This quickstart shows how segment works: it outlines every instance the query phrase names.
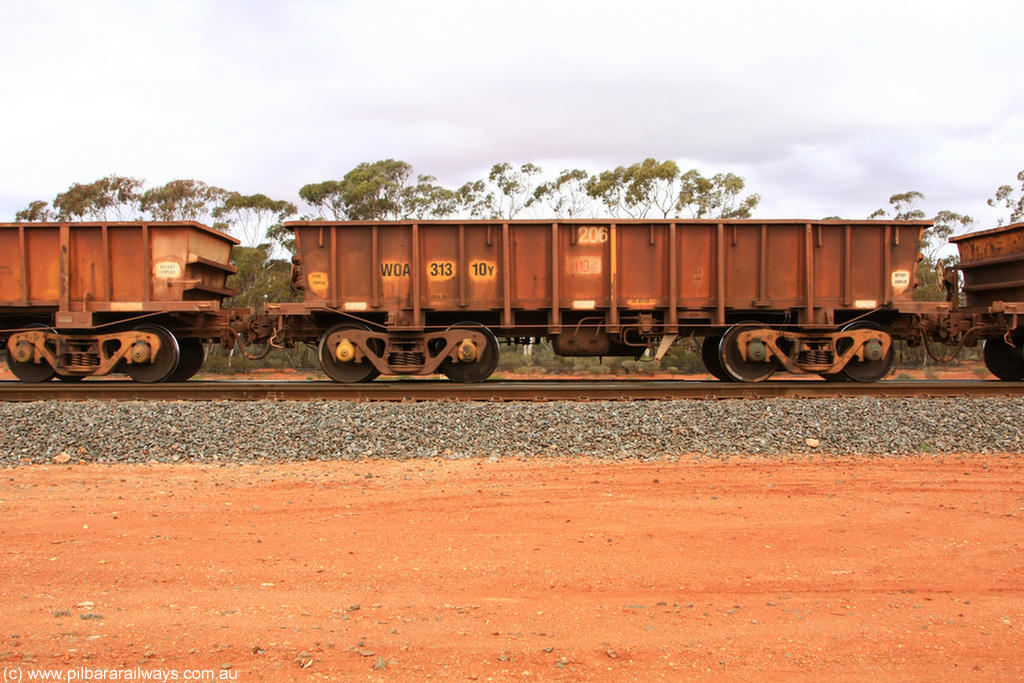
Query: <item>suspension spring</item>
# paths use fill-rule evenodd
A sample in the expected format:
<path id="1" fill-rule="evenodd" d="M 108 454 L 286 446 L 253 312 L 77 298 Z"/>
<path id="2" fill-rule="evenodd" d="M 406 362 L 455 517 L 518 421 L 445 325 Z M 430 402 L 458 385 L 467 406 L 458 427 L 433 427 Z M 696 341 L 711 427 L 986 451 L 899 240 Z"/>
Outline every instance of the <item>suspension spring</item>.
<path id="1" fill-rule="evenodd" d="M 85 352 L 70 352 L 61 355 L 61 362 L 64 367 L 73 368 L 89 368 L 99 366 L 100 362 L 98 355 Z"/>
<path id="2" fill-rule="evenodd" d="M 833 352 L 826 349 L 807 349 L 799 352 L 798 357 L 799 364 L 804 365 L 831 365 L 834 361 Z"/>
<path id="3" fill-rule="evenodd" d="M 388 355 L 388 364 L 393 367 L 421 367 L 425 362 L 425 355 L 420 352 L 395 352 Z"/>

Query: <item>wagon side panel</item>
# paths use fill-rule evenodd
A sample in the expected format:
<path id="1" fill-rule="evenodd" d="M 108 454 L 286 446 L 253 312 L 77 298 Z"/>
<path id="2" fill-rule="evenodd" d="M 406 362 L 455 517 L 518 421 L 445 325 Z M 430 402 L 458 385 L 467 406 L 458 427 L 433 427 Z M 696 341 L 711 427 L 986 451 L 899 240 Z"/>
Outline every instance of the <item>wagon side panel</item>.
<path id="1" fill-rule="evenodd" d="M 146 264 L 149 260 L 144 248 L 143 231 L 135 226 L 112 226 L 108 228 L 109 252 L 117 256 L 116 260 L 111 259 L 114 267 L 110 269 L 110 300 L 125 304 L 136 303 L 138 308 L 142 308 L 143 302 L 147 297 L 147 289 L 149 282 L 148 269 L 135 264 Z M 115 267 L 120 262 L 127 267 Z"/>
<path id="2" fill-rule="evenodd" d="M 0 307 L 28 306 L 27 285 L 23 268 L 23 260 L 24 252 L 22 247 L 23 235 L 23 227 L 15 225 L 0 226 Z"/>
<path id="3" fill-rule="evenodd" d="M 514 309 L 535 309 L 543 310 L 551 308 L 554 296 L 551 285 L 554 281 L 551 277 L 552 231 L 549 224 L 510 224 L 510 273 L 509 271 L 511 304 Z"/>
<path id="4" fill-rule="evenodd" d="M 669 303 L 669 225 L 664 223 L 653 223 L 645 225 L 624 225 L 616 234 L 618 302 L 627 310 L 645 311 L 666 307 Z"/>
<path id="5" fill-rule="evenodd" d="M 24 232 L 29 302 L 36 305 L 56 305 L 61 295 L 60 282 L 61 269 L 59 228 L 55 226 L 28 226 Z"/>
<path id="6" fill-rule="evenodd" d="M 716 225 L 707 223 L 680 223 L 677 227 L 677 242 L 675 258 L 678 264 L 677 280 L 676 284 L 680 309 L 695 311 L 707 311 L 715 308 L 720 281 L 718 275 L 720 266 L 717 257 L 718 229 Z"/>

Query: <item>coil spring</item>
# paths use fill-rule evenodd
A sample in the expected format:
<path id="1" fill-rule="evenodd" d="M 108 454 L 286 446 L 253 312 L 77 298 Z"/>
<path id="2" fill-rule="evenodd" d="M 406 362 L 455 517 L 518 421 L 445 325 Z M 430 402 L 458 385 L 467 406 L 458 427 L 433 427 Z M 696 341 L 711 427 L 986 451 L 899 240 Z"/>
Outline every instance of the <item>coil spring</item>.
<path id="1" fill-rule="evenodd" d="M 393 367 L 413 367 L 422 366 L 425 361 L 425 357 L 423 353 L 411 352 L 398 352 L 389 354 L 388 360 L 388 364 Z"/>
<path id="2" fill-rule="evenodd" d="M 833 354 L 830 350 L 820 349 L 810 349 L 799 352 L 799 363 L 805 365 L 831 365 L 834 361 Z"/>
<path id="3" fill-rule="evenodd" d="M 94 367 L 100 365 L 100 360 L 98 356 L 94 354 L 81 352 L 62 353 L 62 363 L 65 367 L 74 368 L 81 368 Z"/>

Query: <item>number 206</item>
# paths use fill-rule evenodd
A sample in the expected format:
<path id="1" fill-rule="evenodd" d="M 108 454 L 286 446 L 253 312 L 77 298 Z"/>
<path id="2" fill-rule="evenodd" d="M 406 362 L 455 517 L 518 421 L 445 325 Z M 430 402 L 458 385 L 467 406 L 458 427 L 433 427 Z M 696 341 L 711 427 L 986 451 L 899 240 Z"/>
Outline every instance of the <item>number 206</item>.
<path id="1" fill-rule="evenodd" d="M 577 229 L 577 242 L 582 245 L 602 244 L 608 242 L 608 230 L 606 226 L 579 226 Z"/>

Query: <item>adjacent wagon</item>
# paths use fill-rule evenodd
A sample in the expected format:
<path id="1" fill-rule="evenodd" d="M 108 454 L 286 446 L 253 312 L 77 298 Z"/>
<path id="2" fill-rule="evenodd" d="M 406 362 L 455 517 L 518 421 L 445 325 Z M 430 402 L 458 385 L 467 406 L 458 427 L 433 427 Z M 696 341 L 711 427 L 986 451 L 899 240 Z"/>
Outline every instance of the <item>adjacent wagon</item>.
<path id="1" fill-rule="evenodd" d="M 185 380 L 197 371 L 203 362 L 203 340 L 220 341 L 231 332 L 227 320 L 232 314 L 221 307 L 222 300 L 233 293 L 226 288 L 226 278 L 237 269 L 229 262 L 235 238 L 198 223 L 20 223 L 0 224 L 0 343 L 5 343 L 8 366 L 23 381 L 43 381 L 56 376 L 66 381 L 122 370 L 138 382 Z"/>
<path id="2" fill-rule="evenodd" d="M 1024 222 L 977 232 L 951 238 L 959 250 L 960 258 L 957 268 L 963 276 L 964 305 L 957 308 L 956 319 L 970 342 L 980 338 L 985 339 L 983 355 L 987 368 L 1000 379 L 1015 381 L 1024 380 L 1024 330 L 1021 326 L 1021 319 L 1024 314 Z M 955 293 L 960 281 L 951 273 L 947 279 Z"/>

